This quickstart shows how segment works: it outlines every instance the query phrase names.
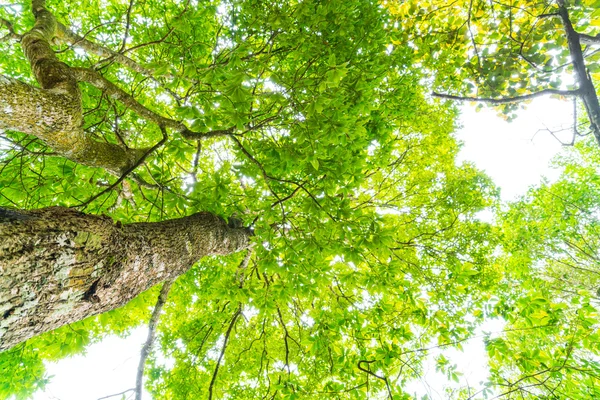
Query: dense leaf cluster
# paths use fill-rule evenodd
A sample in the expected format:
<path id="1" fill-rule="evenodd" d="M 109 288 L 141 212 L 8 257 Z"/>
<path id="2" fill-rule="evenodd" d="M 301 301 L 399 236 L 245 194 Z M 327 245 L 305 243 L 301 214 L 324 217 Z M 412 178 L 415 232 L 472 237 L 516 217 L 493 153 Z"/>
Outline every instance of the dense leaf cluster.
<path id="1" fill-rule="evenodd" d="M 28 209 L 62 204 L 109 216 L 121 222 L 157 221 L 209 210 L 226 218 L 234 214 L 253 230 L 255 245 L 248 264 L 244 254 L 204 259 L 174 283 L 159 326 L 158 346 L 146 369 L 147 386 L 156 398 L 409 399 L 408 385 L 418 379 L 431 352 L 457 347 L 479 334 L 485 321 L 504 321 L 506 331 L 486 336 L 491 376 L 479 392 L 463 386 L 449 390 L 453 398 L 592 398 L 598 395 L 597 234 L 597 151 L 583 146 L 562 162 L 566 174 L 557 183 L 544 185 L 499 214 L 495 225 L 482 221 L 480 212 L 497 205 L 497 191 L 490 179 L 468 163 L 456 163 L 458 147 L 453 137 L 455 109 L 431 99 L 425 92 L 435 68 L 434 85 L 460 90 L 479 87 L 478 95 L 519 94 L 530 89 L 526 61 L 551 69 L 567 61 L 568 54 L 554 53 L 551 18 L 532 29 L 528 14 L 545 12 L 541 1 L 509 17 L 521 27 L 511 37 L 504 22 L 513 8 L 494 2 L 470 1 L 469 22 L 464 21 L 464 2 L 407 2 L 384 6 L 376 1 L 153 1 L 83 0 L 77 8 L 59 1 L 48 1 L 47 8 L 75 33 L 112 51 L 101 56 L 74 43 L 54 46 L 58 57 L 71 67 L 92 68 L 150 111 L 187 126 L 187 131 L 166 128 L 167 141 L 121 181 L 107 171 L 74 163 L 34 137 L 10 130 L 0 134 L 0 205 Z M 123 334 L 148 320 L 158 292 L 153 288 L 124 307 L 35 338 L 0 355 L 0 397 L 25 398 L 48 382 L 42 362 L 85 351 L 85 347 L 110 333 Z M 94 138 L 132 148 L 148 148 L 162 139 L 161 127 L 104 89 L 82 82 L 85 131 Z M 0 70 L 6 75 L 34 83 L 15 36 L 0 42 Z M 27 5 L 0 6 L 0 15 L 19 34 L 31 28 L 33 19 Z M 455 367 L 441 354 L 436 365 L 450 380 L 460 380 Z M 540 71 L 535 84 L 561 88 L 560 76 Z M 589 11 L 586 1 L 573 13 Z M 482 42 L 477 34 L 494 32 Z M 135 67 L 122 63 L 125 55 Z M 517 45 L 522 57 L 513 56 Z"/>

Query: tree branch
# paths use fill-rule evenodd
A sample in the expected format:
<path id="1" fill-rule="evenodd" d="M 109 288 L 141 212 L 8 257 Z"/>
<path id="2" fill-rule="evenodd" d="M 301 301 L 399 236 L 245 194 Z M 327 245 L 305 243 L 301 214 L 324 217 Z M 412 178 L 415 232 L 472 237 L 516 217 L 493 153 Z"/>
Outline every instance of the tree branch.
<path id="1" fill-rule="evenodd" d="M 245 156 L 259 168 L 265 181 L 265 183 L 273 195 L 279 200 L 281 199 L 273 189 L 270 184 L 270 180 L 278 180 L 270 176 L 266 171 L 263 165 L 251 154 L 235 136 L 230 135 L 233 141 L 237 144 L 238 148 L 242 151 Z"/>
<path id="2" fill-rule="evenodd" d="M 142 383 L 145 363 L 148 356 L 154 343 L 157 327 L 162 309 L 167 299 L 173 281 L 166 281 L 162 287 L 152 314 L 149 324 L 147 340 L 146 341 L 142 348 L 136 377 L 135 400 L 142 400 L 142 391 L 143 387 Z"/>
<path id="3" fill-rule="evenodd" d="M 239 284 L 239 288 L 242 288 L 245 281 L 246 275 L 246 271 L 254 250 L 254 246 L 251 246 L 247 251 L 247 252 L 244 258 L 238 267 L 236 273 L 236 280 L 237 280 Z"/>
<path id="4" fill-rule="evenodd" d="M 149 155 L 165 143 L 168 137 L 163 126 L 161 128 L 163 135 L 162 139 L 156 144 L 152 147 L 148 149 L 142 149 L 138 150 L 144 152 L 138 160 L 126 170 L 122 174 L 119 179 L 109 186 L 100 192 L 98 194 L 94 195 L 84 202 L 74 207 L 82 207 L 84 208 L 92 202 L 104 194 L 110 191 L 120 184 L 128 175 L 140 165 L 144 162 L 148 155 Z"/>
<path id="5" fill-rule="evenodd" d="M 573 64 L 573 69 L 581 92 L 580 96 L 585 106 L 590 124 L 590 128 L 599 144 L 600 144 L 600 104 L 592 81 L 588 74 L 584 59 L 580 41 L 580 36 L 575 30 L 570 20 L 569 13 L 564 0 L 557 0 L 559 7 L 558 11 L 564 27 L 569 49 Z"/>
<path id="6" fill-rule="evenodd" d="M 116 393 L 98 398 L 97 400 L 102 400 L 107 399 L 113 397 L 124 395 L 124 394 L 135 390 L 134 388 L 129 388 L 131 389 L 128 389 L 118 393 Z"/>
<path id="7" fill-rule="evenodd" d="M 119 51 L 119 53 L 123 52 L 127 43 L 127 40 L 129 36 L 129 33 L 131 25 L 131 13 L 135 2 L 134 0 L 130 0 L 126 15 L 126 22 L 125 31 L 123 36 L 122 45 Z"/>
<path id="8" fill-rule="evenodd" d="M 105 78 L 99 73 L 91 69 L 74 67 L 72 70 L 75 77 L 78 81 L 88 83 L 99 89 L 105 91 L 108 96 L 119 101 L 127 107 L 144 118 L 152 121 L 160 125 L 173 129 L 177 132 L 185 132 L 189 129 L 181 122 L 164 117 L 149 109 L 140 103 L 131 95 L 120 88 L 116 85 Z"/>
<path id="9" fill-rule="evenodd" d="M 53 15 L 44 6 L 44 1 L 37 0 L 32 2 L 32 10 L 35 17 L 35 25 L 22 36 L 21 45 L 34 75 L 40 87 L 35 87 L 10 77 L 0 76 L 0 129 L 10 129 L 35 136 L 61 155 L 78 163 L 94 167 L 100 167 L 119 175 L 136 162 L 144 150 L 127 149 L 111 143 L 95 141 L 83 131 L 83 114 L 79 86 L 70 67 L 59 60 L 49 43 L 56 36 L 57 22 Z"/>
<path id="10" fill-rule="evenodd" d="M 76 79 L 81 82 L 86 82 L 99 89 L 104 91 L 108 96 L 119 101 L 129 109 L 135 112 L 142 117 L 155 123 L 162 126 L 167 127 L 181 134 L 184 138 L 194 140 L 200 140 L 213 137 L 226 136 L 233 134 L 233 128 L 203 132 L 198 132 L 192 131 L 181 122 L 163 116 L 151 110 L 137 101 L 133 96 L 126 92 L 97 72 L 91 69 L 85 68 L 75 67 L 71 68 Z"/>
<path id="11" fill-rule="evenodd" d="M 585 34 L 579 33 L 580 42 L 584 44 L 592 45 L 596 45 L 600 44 L 600 34 L 593 36 Z"/>
<path id="12" fill-rule="evenodd" d="M 231 128 L 219 130 L 215 130 L 207 132 L 195 132 L 190 130 L 186 128 L 186 129 L 180 132 L 182 136 L 186 139 L 193 140 L 201 140 L 207 138 L 213 137 L 228 136 L 232 135 L 234 131 L 234 128 Z"/>
<path id="13" fill-rule="evenodd" d="M 208 400 L 212 400 L 213 394 L 213 389 L 218 373 L 219 368 L 227 346 L 231 333 L 236 322 L 241 313 L 242 307 L 241 309 L 241 302 L 237 310 L 233 316 L 227 330 L 225 334 L 223 345 L 218 358 L 212 377 L 209 387 L 208 396 Z"/>
<path id="14" fill-rule="evenodd" d="M 11 22 L 3 18 L 0 18 L 0 25 L 2 25 L 6 27 L 9 32 L 8 34 L 0 38 L 0 42 L 5 41 L 10 39 L 21 40 L 22 36 L 16 33 Z"/>
<path id="15" fill-rule="evenodd" d="M 152 71 L 142 66 L 132 59 L 122 54 L 100 45 L 85 38 L 75 33 L 61 23 L 57 23 L 57 38 L 75 47 L 104 58 L 112 58 L 119 63 L 140 74 L 154 79 Z"/>
<path id="16" fill-rule="evenodd" d="M 387 378 L 385 377 L 380 376 L 373 372 L 369 369 L 365 369 L 362 365 L 363 363 L 368 365 L 375 362 L 375 360 L 368 361 L 366 360 L 360 360 L 357 365 L 358 369 L 376 378 L 384 381 L 385 382 L 388 393 L 390 399 L 393 399 L 392 391 Z"/>
<path id="17" fill-rule="evenodd" d="M 432 95 L 434 97 L 453 100 L 464 101 L 469 101 L 487 103 L 495 105 L 515 103 L 533 99 L 547 95 L 574 96 L 579 96 L 581 93 L 580 89 L 570 90 L 546 89 L 533 93 L 520 96 L 501 98 L 484 98 L 461 96 L 433 92 Z"/>

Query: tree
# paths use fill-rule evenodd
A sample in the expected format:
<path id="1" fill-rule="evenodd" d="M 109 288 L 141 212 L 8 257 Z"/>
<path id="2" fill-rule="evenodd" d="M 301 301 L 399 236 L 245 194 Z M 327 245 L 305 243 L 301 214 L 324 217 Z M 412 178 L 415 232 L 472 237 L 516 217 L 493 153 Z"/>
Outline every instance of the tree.
<path id="1" fill-rule="evenodd" d="M 540 96 L 551 95 L 572 99 L 574 106 L 574 122 L 571 144 L 579 137 L 591 133 L 600 145 L 600 106 L 594 83 L 600 70 L 597 47 L 600 43 L 600 15 L 598 11 L 600 4 L 597 0 L 573 0 L 499 1 L 473 0 L 455 1 L 432 0 L 428 1 L 386 2 L 391 12 L 404 19 L 398 34 L 398 43 L 409 41 L 413 42 L 423 62 L 435 76 L 433 96 L 444 99 L 473 101 L 496 106 L 511 119 L 516 105 Z M 589 132 L 581 131 L 577 115 L 577 102 L 582 105 L 589 124 Z"/>
<path id="2" fill-rule="evenodd" d="M 151 224 L 137 224 L 115 227 L 110 220 L 93 218 L 54 207 L 37 212 L 2 211 L 0 236 L 3 240 L 0 262 L 3 271 L 1 312 L 4 318 L 0 326 L 0 349 L 6 349 L 37 334 L 103 311 L 114 309 L 154 284 L 176 276 L 187 269 L 202 256 L 210 254 L 226 254 L 246 248 L 249 244 L 247 231 L 237 229 L 229 229 L 223 221 L 208 213 L 199 213 L 190 218 Z M 57 58 L 49 44 L 60 28 L 55 18 L 45 7 L 45 1 L 32 1 L 35 25 L 19 39 L 40 88 L 5 76 L 0 86 L 3 111 L 1 118 L 3 127 L 33 135 L 62 156 L 77 162 L 122 174 L 117 184 L 154 149 L 137 150 L 91 139 L 83 130 L 81 95 L 74 70 Z M 82 71 L 83 75 L 103 79 L 92 71 Z M 135 101 L 130 96 L 125 101 Z"/>
<path id="3" fill-rule="evenodd" d="M 150 319 L 151 335 L 142 360 L 142 368 L 158 322 L 159 355 L 150 355 L 147 387 L 159 398 L 258 398 L 368 398 L 376 396 L 408 398 L 404 385 L 418 375 L 430 348 L 460 346 L 483 319 L 482 310 L 503 273 L 489 258 L 497 243 L 490 226 L 476 215 L 495 202 L 496 191 L 490 180 L 469 164 L 456 165 L 457 146 L 452 137 L 454 110 L 428 101 L 421 91 L 422 72 L 410 46 L 390 46 L 391 19 L 376 1 L 242 1 L 213 3 L 134 1 L 81 2 L 76 10 L 62 2 L 33 1 L 33 10 L 16 5 L 1 6 L 1 18 L 7 33 L 2 42 L 0 123 L 3 129 L 0 173 L 2 304 L 3 347 L 15 346 L 0 354 L 0 395 L 26 397 L 47 382 L 41 361 L 79 352 L 108 333 L 122 333 Z M 149 316 L 158 288 L 148 290 L 121 308 L 15 343 L 42 331 L 40 317 L 24 320 L 25 310 L 68 292 L 64 321 L 52 320 L 49 328 L 122 305 L 139 292 L 164 280 L 159 302 L 165 312 L 159 323 L 159 311 Z M 15 287 L 32 302 L 16 301 L 10 293 Z M 450 365 L 439 365 L 452 379 L 457 377 Z"/>
<path id="4" fill-rule="evenodd" d="M 579 143 L 568 153 L 556 161 L 563 173 L 555 183 L 542 183 L 502 213 L 501 223 L 505 253 L 504 260 L 507 272 L 503 293 L 493 312 L 507 321 L 506 334 L 488 338 L 487 348 L 491 363 L 491 380 L 510 398 L 597 398 L 600 394 L 599 387 L 600 380 L 598 315 L 600 272 L 598 265 L 599 216 L 598 209 L 599 183 L 597 173 L 598 151 L 591 139 Z"/>

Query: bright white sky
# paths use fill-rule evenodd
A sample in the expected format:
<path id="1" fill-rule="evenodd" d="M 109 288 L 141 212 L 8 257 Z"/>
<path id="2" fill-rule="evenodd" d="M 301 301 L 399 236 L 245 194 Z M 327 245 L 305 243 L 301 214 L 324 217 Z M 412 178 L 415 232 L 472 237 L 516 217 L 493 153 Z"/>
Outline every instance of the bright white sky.
<path id="1" fill-rule="evenodd" d="M 135 387 L 136 374 L 141 348 L 146 339 L 147 331 L 146 327 L 141 327 L 134 330 L 128 338 L 124 339 L 114 336 L 107 338 L 100 343 L 93 345 L 88 348 L 87 354 L 64 359 L 57 363 L 47 363 L 47 373 L 53 376 L 45 391 L 36 393 L 33 400 L 94 400 L 109 395 L 121 392 Z M 134 398 L 133 392 L 126 393 L 126 398 Z M 121 396 L 111 397 L 111 400 L 120 400 Z M 151 400 L 150 395 L 146 393 L 144 399 Z"/>
<path id="2" fill-rule="evenodd" d="M 546 128 L 554 129 L 563 124 L 572 124 L 572 108 L 570 104 L 556 100 L 539 99 L 528 106 L 516 121 L 508 123 L 496 116 L 495 112 L 487 109 L 477 112 L 470 106 L 465 106 L 461 120 L 463 128 L 457 133 L 457 138 L 465 143 L 458 159 L 472 161 L 489 175 L 501 187 L 503 200 L 509 200 L 526 192 L 530 186 L 538 183 L 542 175 L 552 179 L 558 173 L 548 168 L 549 161 L 562 147 L 549 133 L 537 131 Z M 135 376 L 141 347 L 146 337 L 146 327 L 137 328 L 127 339 L 111 337 L 96 345 L 91 346 L 85 356 L 77 356 L 47 365 L 48 374 L 55 375 L 45 391 L 37 393 L 33 400 L 93 400 L 135 387 Z M 486 378 L 486 367 L 485 354 L 481 340 L 473 340 L 464 344 L 465 352 L 452 352 L 452 361 L 456 362 L 463 374 L 460 384 L 475 387 Z M 433 399 L 446 399 L 441 387 L 445 380 L 441 375 L 435 372 L 435 363 L 427 367 L 421 380 L 411 385 L 411 390 L 420 395 L 427 393 Z M 492 331 L 501 329 L 501 325 L 488 325 L 485 330 Z M 144 399 L 151 399 L 146 393 Z"/>
<path id="3" fill-rule="evenodd" d="M 486 108 L 477 113 L 473 107 L 465 106 L 460 120 L 463 128 L 458 131 L 456 137 L 465 144 L 459 155 L 459 160 L 468 160 L 474 162 L 478 167 L 486 172 L 501 189 L 502 200 L 507 201 L 526 193 L 529 187 L 538 183 L 541 177 L 556 178 L 557 171 L 548 167 L 550 160 L 562 147 L 559 141 L 543 129 L 549 129 L 555 132 L 562 128 L 571 127 L 573 122 L 572 103 L 548 98 L 540 98 L 528 105 L 526 109 L 520 112 L 517 119 L 509 123 L 498 117 L 494 111 Z M 571 130 L 560 133 L 560 137 L 565 143 L 570 141 Z"/>

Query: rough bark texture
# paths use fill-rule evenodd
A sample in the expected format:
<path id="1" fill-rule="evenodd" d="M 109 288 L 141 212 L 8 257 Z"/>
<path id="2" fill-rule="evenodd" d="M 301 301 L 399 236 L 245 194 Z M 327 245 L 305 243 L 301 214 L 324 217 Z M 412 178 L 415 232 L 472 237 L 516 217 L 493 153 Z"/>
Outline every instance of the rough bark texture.
<path id="1" fill-rule="evenodd" d="M 143 291 L 158 283 L 172 279 L 188 270 L 194 263 L 204 256 L 229 254 L 247 248 L 250 244 L 248 230 L 229 228 L 223 219 L 208 213 L 200 213 L 184 218 L 153 223 L 115 224 L 110 217 L 89 215 L 61 207 L 53 207 L 31 211 L 10 211 L 0 208 L 0 352 L 41 333 L 121 306 Z"/>
<path id="2" fill-rule="evenodd" d="M 83 121 L 80 90 L 72 70 L 65 64 L 59 61 L 49 43 L 57 34 L 57 22 L 53 15 L 45 9 L 43 0 L 33 0 L 32 7 L 36 20 L 34 27 L 22 37 L 21 44 L 35 77 L 41 88 L 37 88 L 12 78 L 0 76 L 0 129 L 8 129 L 18 131 L 36 136 L 56 151 L 73 161 L 91 166 L 104 168 L 118 174 L 128 170 L 145 153 L 144 149 L 125 149 L 115 144 L 93 141 L 83 130 Z"/>

